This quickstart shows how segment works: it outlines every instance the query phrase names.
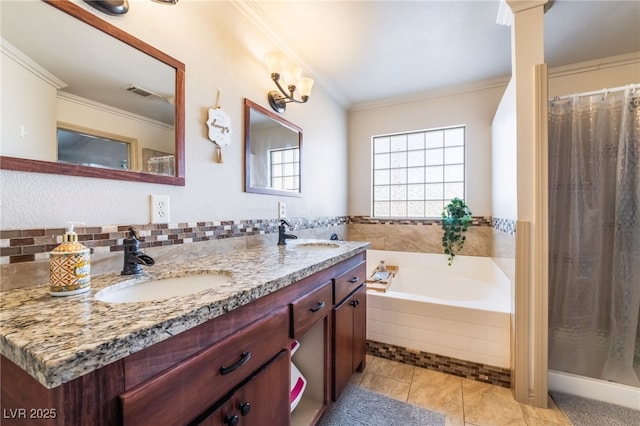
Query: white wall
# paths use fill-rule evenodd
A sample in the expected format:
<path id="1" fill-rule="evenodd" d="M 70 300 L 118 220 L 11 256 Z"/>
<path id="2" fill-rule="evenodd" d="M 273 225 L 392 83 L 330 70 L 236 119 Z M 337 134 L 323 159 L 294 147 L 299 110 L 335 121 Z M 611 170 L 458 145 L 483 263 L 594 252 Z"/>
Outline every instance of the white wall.
<path id="1" fill-rule="evenodd" d="M 371 215 L 371 138 L 375 135 L 457 125 L 466 125 L 466 201 L 474 215 L 487 216 L 492 215 L 491 194 L 491 126 L 493 117 L 505 87 L 504 84 L 488 88 L 468 91 L 392 105 L 350 111 L 349 116 L 349 206 L 348 211 L 350 215 Z"/>
<path id="2" fill-rule="evenodd" d="M 302 164 L 302 198 L 281 197 L 243 193 L 244 159 L 243 126 L 243 98 L 248 98 L 269 108 L 265 94 L 274 88 L 263 60 L 265 54 L 276 48 L 229 2 L 182 1 L 175 6 L 164 6 L 150 1 L 130 2 L 130 10 L 125 16 L 113 17 L 101 14 L 78 0 L 77 4 L 181 61 L 186 64 L 186 122 L 185 127 L 186 183 L 184 187 L 0 170 L 0 200 L 1 204 L 0 229 L 60 227 L 67 221 L 81 221 L 89 225 L 149 223 L 149 194 L 170 195 L 171 223 L 232 219 L 277 218 L 277 201 L 286 201 L 289 217 L 339 216 L 347 214 L 347 120 L 345 110 L 324 91 L 321 85 L 314 86 L 310 101 L 304 105 L 289 105 L 285 118 L 304 129 Z M 215 105 L 217 89 L 222 89 L 221 106 L 231 117 L 233 127 L 232 144 L 224 149 L 224 163 L 216 163 L 216 147 L 208 140 L 206 122 L 208 109 Z"/>
<path id="3" fill-rule="evenodd" d="M 12 46 L 2 40 L 2 55 L 0 55 L 0 88 L 0 104 L 2 108 L 2 120 L 0 120 L 0 155 L 48 161 L 54 161 L 57 157 L 55 125 L 56 127 L 56 95 L 57 89 L 53 82 L 45 79 L 52 76 L 44 72 L 40 74 L 41 69 L 31 61 L 27 63 L 23 55 Z M 8 144 L 7 140 L 13 140 L 19 142 Z"/>
<path id="4" fill-rule="evenodd" d="M 517 216 L 517 194 L 516 145 L 515 86 L 511 80 L 499 105 L 492 123 L 492 209 L 493 217 L 516 220 Z"/>

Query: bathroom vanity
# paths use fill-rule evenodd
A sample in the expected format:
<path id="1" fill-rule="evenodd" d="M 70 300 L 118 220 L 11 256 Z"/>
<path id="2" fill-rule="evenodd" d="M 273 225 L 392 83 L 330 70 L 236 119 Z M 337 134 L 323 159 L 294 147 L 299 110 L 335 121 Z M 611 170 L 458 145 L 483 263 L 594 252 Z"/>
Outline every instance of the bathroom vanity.
<path id="1" fill-rule="evenodd" d="M 63 298 L 52 298 L 46 294 L 46 286 L 4 292 L 1 299 L 0 334 L 3 424 L 91 425 L 200 424 L 223 425 L 314 425 L 329 405 L 339 396 L 354 371 L 364 370 L 366 333 L 365 260 L 368 243 L 340 242 L 312 243 L 301 241 L 284 246 L 256 248 L 146 269 L 147 278 L 222 270 L 230 275 L 229 282 L 191 295 L 146 302 L 110 303 L 99 301 L 94 295 L 127 279 L 114 274 L 94 278 L 91 293 Z M 302 344 L 293 361 L 307 377 L 307 389 L 296 409 L 290 414 L 291 346 L 294 338 Z"/>

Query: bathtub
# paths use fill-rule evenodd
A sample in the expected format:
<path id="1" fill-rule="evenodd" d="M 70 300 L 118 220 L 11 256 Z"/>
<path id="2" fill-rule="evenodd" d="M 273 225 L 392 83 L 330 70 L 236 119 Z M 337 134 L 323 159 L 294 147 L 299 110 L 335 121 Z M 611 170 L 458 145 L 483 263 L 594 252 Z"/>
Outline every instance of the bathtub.
<path id="1" fill-rule="evenodd" d="M 510 368 L 510 340 L 511 288 L 509 280 L 489 257 L 455 256 L 453 266 L 448 266 L 446 255 L 438 254 L 367 250 L 367 270 L 370 275 L 382 259 L 388 265 L 399 266 L 399 271 L 385 293 L 373 290 L 367 290 L 367 340 L 394 345 L 405 348 L 506 369 Z"/>

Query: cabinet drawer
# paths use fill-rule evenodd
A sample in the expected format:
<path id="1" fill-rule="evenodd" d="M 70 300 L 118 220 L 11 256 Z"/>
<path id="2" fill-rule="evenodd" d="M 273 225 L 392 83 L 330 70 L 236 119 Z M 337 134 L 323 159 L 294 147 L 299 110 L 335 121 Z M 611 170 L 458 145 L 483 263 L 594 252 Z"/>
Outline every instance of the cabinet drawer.
<path id="1" fill-rule="evenodd" d="M 199 426 L 226 426 L 234 424 L 238 426 L 249 426 L 264 425 L 283 426 L 289 424 L 289 417 L 290 407 L 288 398 L 290 381 L 289 377 L 290 363 L 287 351 L 283 350 L 275 358 L 244 382 L 236 389 L 201 415 L 202 421 L 199 417 L 193 423 Z"/>
<path id="2" fill-rule="evenodd" d="M 320 319 L 324 318 L 326 314 L 330 312 L 332 307 L 332 290 L 331 281 L 328 281 L 317 289 L 295 301 L 291 305 L 291 320 L 292 330 L 291 337 L 294 338 L 303 334 Z"/>
<path id="3" fill-rule="evenodd" d="M 334 304 L 337 304 L 354 291 L 358 287 L 365 282 L 366 276 L 366 262 L 363 261 L 352 269 L 334 279 Z"/>
<path id="4" fill-rule="evenodd" d="M 286 349 L 288 345 L 288 331 L 289 317 L 287 307 L 283 307 L 268 316 L 246 327 L 198 353 L 176 366 L 159 375 L 144 382 L 120 396 L 124 425 L 176 425 L 188 423 L 270 359 L 282 349 Z"/>

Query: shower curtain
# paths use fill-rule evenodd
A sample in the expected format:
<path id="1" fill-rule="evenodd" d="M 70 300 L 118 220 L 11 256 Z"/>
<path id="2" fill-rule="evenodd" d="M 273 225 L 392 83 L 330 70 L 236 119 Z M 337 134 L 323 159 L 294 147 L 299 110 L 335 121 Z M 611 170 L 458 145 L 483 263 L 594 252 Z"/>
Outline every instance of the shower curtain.
<path id="1" fill-rule="evenodd" d="M 551 101 L 549 108 L 549 369 L 640 387 L 640 98 L 640 85 L 629 85 L 621 92 L 586 96 L 574 95 L 567 101 Z"/>

